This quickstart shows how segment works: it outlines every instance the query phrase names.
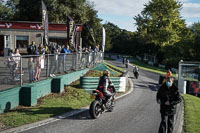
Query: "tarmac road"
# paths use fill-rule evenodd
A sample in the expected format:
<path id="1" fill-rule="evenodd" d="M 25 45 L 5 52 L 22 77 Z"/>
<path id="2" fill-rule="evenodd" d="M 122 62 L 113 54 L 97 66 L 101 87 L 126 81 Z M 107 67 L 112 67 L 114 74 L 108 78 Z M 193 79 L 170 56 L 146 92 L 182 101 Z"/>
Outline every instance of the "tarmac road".
<path id="1" fill-rule="evenodd" d="M 134 90 L 128 95 L 117 100 L 115 108 L 113 112 L 107 112 L 102 115 L 99 119 L 94 120 L 90 118 L 88 110 L 78 114 L 52 122 L 48 124 L 30 129 L 22 132 L 27 133 L 157 133 L 159 128 L 160 120 L 159 106 L 156 102 L 156 95 L 158 84 L 159 75 L 149 72 L 140 69 L 140 74 L 139 79 L 134 79 L 132 71 L 132 67 L 128 67 L 130 78 L 133 82 Z M 117 66 L 121 66 L 122 64 L 118 62 L 112 62 Z"/>

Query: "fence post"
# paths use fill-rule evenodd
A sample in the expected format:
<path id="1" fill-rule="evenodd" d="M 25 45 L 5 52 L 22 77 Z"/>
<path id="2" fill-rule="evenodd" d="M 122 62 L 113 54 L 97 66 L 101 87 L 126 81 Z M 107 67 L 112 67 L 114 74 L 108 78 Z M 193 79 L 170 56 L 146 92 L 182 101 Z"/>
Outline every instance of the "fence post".
<path id="1" fill-rule="evenodd" d="M 65 59 L 67 55 L 64 53 L 63 56 L 63 72 L 67 71 L 66 70 L 66 68 Z"/>
<path id="2" fill-rule="evenodd" d="M 23 82 L 22 79 L 23 81 L 22 76 L 22 57 L 20 55 L 20 86 L 24 85 L 23 84 Z"/>
<path id="3" fill-rule="evenodd" d="M 46 72 L 46 76 L 48 79 L 49 73 L 49 64 L 48 66 L 49 62 L 49 54 L 47 54 L 47 62 L 46 67 L 47 67 Z"/>

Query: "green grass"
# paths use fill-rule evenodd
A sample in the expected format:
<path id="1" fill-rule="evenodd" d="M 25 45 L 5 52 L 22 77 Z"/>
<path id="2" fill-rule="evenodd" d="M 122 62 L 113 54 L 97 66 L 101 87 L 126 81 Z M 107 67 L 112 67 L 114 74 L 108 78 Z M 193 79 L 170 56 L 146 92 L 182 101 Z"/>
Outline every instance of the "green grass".
<path id="1" fill-rule="evenodd" d="M 4 129 L 16 127 L 26 124 L 31 123 L 49 118 L 59 114 L 62 114 L 71 110 L 80 108 L 90 104 L 92 100 L 91 98 L 90 100 L 90 94 L 89 94 L 78 88 L 80 83 L 81 82 L 77 81 L 70 85 L 65 87 L 65 92 L 58 94 L 53 93 L 42 98 L 38 100 L 38 105 L 33 107 L 26 107 L 20 106 L 17 108 L 9 112 L 0 115 L 0 130 Z"/>
<path id="2" fill-rule="evenodd" d="M 146 64 L 142 62 L 138 61 L 135 59 L 134 59 L 132 63 L 132 64 L 137 66 L 141 69 L 153 72 L 163 75 L 165 75 L 167 71 L 168 70 L 157 67 Z M 174 77 L 177 75 L 173 74 L 173 78 Z"/>
<path id="3" fill-rule="evenodd" d="M 109 57 L 104 57 L 104 60 L 108 60 L 112 61 L 116 59 L 114 59 Z"/>
<path id="4" fill-rule="evenodd" d="M 65 91 L 62 93 L 56 94 L 58 93 L 52 93 L 39 99 L 38 98 L 38 103 L 36 106 L 30 107 L 18 106 L 17 108 L 10 111 L 6 113 L 0 114 L 0 131 L 3 130 L 16 127 L 27 124 L 50 118 L 57 115 L 76 109 L 89 105 L 92 101 L 93 99 L 90 98 L 90 94 L 85 92 L 84 90 L 80 89 L 80 80 L 78 80 L 67 86 L 65 86 Z M 97 71 L 91 70 L 85 75 L 90 76 L 97 77 L 102 76 L 102 71 Z M 119 76 L 118 74 L 114 75 L 111 74 L 111 76 L 115 77 Z"/>
<path id="5" fill-rule="evenodd" d="M 183 96 L 184 100 L 184 121 L 183 132 L 186 133 L 200 133 L 200 98 L 198 98 L 198 97 L 186 94 L 181 95 Z"/>

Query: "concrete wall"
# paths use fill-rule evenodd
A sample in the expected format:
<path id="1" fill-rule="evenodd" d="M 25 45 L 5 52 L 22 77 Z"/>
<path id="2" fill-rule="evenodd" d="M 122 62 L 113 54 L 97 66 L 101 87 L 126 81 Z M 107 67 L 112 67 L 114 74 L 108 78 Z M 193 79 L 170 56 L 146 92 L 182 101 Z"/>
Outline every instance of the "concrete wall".
<path id="1" fill-rule="evenodd" d="M 74 81 L 78 79 L 87 72 L 89 71 L 89 69 L 85 69 L 83 70 L 77 71 L 64 75 L 56 77 L 52 79 L 48 79 L 37 82 L 30 84 L 25 85 L 21 87 L 18 87 L 0 91 L 0 113 L 2 113 L 14 108 L 20 105 L 29 106 L 33 106 L 37 104 L 37 99 L 48 94 L 52 92 L 56 92 L 58 93 L 64 91 L 64 85 L 68 85 Z"/>

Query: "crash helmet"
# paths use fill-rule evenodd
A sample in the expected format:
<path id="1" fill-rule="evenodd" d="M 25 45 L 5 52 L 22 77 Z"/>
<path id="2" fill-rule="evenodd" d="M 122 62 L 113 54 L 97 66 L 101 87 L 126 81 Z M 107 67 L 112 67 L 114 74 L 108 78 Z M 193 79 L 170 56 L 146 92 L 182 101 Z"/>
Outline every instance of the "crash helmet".
<path id="1" fill-rule="evenodd" d="M 105 75 L 109 76 L 110 75 L 110 71 L 106 69 L 103 71 L 103 75 Z"/>

